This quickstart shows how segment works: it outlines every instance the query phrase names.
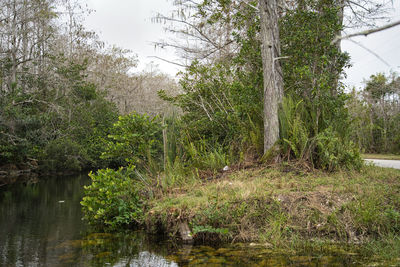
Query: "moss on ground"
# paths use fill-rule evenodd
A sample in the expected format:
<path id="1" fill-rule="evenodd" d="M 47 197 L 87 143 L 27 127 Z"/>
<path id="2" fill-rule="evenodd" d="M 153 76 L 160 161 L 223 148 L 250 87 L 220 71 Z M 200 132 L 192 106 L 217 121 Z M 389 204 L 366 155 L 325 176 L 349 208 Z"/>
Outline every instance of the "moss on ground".
<path id="1" fill-rule="evenodd" d="M 400 232 L 400 171 L 366 166 L 361 171 L 328 173 L 319 171 L 309 172 L 293 169 L 288 166 L 277 168 L 256 168 L 226 173 L 217 179 L 202 182 L 178 188 L 150 202 L 146 216 L 147 225 L 152 229 L 160 228 L 173 235 L 177 234 L 178 224 L 183 221 L 188 222 L 194 234 L 194 240 L 256 242 L 263 243 L 278 247 L 282 247 L 308 240 L 323 240 L 332 242 L 363 243 L 372 243 L 382 241 L 395 242 L 400 256 L 400 240 L 395 238 Z"/>

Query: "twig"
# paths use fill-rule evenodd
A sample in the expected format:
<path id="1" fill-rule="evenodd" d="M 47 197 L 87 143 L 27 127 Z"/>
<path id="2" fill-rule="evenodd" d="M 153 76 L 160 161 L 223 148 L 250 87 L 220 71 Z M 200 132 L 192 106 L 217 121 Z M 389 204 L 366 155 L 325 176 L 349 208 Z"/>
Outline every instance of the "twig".
<path id="1" fill-rule="evenodd" d="M 363 45 L 360 43 L 353 40 L 348 40 L 350 41 L 361 47 L 366 50 L 372 54 L 378 59 L 382 62 L 389 67 L 391 67 L 389 63 L 388 63 L 383 59 L 376 53 Z"/>
<path id="2" fill-rule="evenodd" d="M 250 3 L 244 2 L 245 4 L 254 9 L 258 12 L 260 11 L 258 7 L 251 5 Z"/>

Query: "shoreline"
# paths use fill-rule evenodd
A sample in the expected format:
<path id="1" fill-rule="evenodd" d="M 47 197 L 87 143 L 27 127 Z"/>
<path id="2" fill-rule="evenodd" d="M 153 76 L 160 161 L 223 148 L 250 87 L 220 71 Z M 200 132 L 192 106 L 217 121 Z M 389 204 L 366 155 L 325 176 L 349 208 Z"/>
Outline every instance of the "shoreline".
<path id="1" fill-rule="evenodd" d="M 90 171 L 74 171 L 52 172 L 46 172 L 42 171 L 38 165 L 32 165 L 24 164 L 20 165 L 8 164 L 9 165 L 4 165 L 0 167 L 0 187 L 11 185 L 15 183 L 21 182 L 26 183 L 36 183 L 40 181 L 40 177 L 57 176 L 68 176 L 78 174 L 83 172 L 87 173 Z"/>

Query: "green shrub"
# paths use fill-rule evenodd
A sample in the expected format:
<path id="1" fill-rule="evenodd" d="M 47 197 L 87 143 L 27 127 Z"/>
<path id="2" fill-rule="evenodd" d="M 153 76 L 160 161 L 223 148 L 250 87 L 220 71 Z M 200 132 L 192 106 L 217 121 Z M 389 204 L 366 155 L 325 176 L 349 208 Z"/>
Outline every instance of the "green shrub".
<path id="1" fill-rule="evenodd" d="M 112 132 L 109 136 L 111 140 L 108 144 L 106 150 L 102 155 L 102 158 L 107 159 L 120 159 L 121 161 L 125 161 L 125 165 L 129 164 L 133 164 L 149 173 L 153 174 L 157 172 L 162 163 L 163 152 L 162 133 L 162 126 L 157 117 L 151 118 L 148 116 L 135 113 L 123 116 L 120 116 L 118 122 L 115 123 L 113 127 Z"/>
<path id="2" fill-rule="evenodd" d="M 131 166 L 126 168 L 120 168 L 119 170 L 105 169 L 98 170 L 97 173 L 90 172 L 89 175 L 92 180 L 92 184 L 85 187 L 85 195 L 81 203 L 84 214 L 84 219 L 88 221 L 90 225 L 104 227 L 114 230 L 120 227 L 124 227 L 141 222 L 143 213 L 142 208 L 142 201 L 139 195 L 140 183 L 136 180 L 137 175 L 134 167 Z"/>

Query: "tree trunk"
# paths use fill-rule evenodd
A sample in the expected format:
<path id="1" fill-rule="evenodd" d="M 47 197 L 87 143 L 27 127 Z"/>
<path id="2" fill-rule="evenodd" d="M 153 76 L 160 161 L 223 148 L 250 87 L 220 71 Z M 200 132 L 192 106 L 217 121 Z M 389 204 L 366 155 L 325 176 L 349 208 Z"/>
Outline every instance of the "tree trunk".
<path id="1" fill-rule="evenodd" d="M 338 0 L 336 3 L 336 4 L 338 8 L 338 23 L 341 25 L 343 25 L 344 21 L 344 12 L 345 0 Z M 333 96 L 337 96 L 338 92 L 339 83 L 340 77 L 340 72 L 337 72 L 336 70 L 336 78 L 332 85 L 331 92 L 331 93 Z M 341 47 L 341 40 L 338 40 L 335 44 L 340 54 L 342 52 Z M 342 30 L 339 30 L 336 34 L 337 37 L 341 37 L 342 35 Z"/>
<path id="2" fill-rule="evenodd" d="M 279 139 L 279 130 L 278 109 L 283 97 L 283 83 L 282 72 L 279 60 L 280 50 L 280 44 L 278 23 L 277 0 L 259 0 L 261 24 L 261 40 L 262 44 L 261 48 L 263 67 L 264 91 L 264 154 L 270 150 Z"/>

